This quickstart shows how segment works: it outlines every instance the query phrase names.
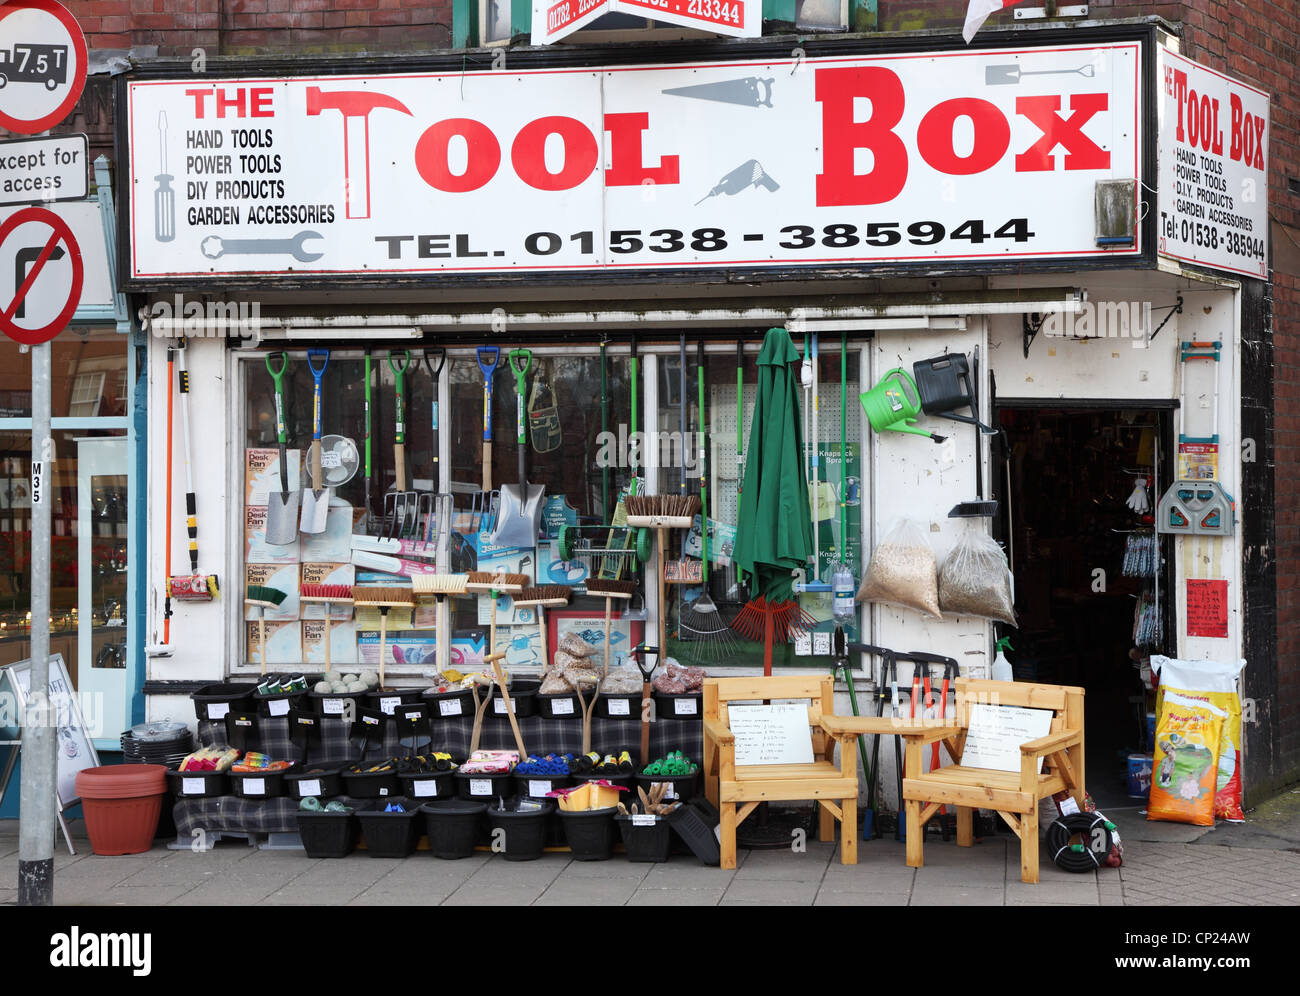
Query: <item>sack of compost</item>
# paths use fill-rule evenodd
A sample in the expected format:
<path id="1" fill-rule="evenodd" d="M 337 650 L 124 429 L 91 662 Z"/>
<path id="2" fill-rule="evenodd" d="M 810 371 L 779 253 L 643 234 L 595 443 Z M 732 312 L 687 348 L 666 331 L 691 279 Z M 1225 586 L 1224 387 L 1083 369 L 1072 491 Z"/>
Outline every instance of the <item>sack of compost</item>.
<path id="1" fill-rule="evenodd" d="M 938 595 L 941 610 L 947 614 L 981 617 L 1016 625 L 1013 605 L 1010 569 L 1005 554 L 997 542 L 984 532 L 972 530 L 961 538 L 945 559 L 939 573 Z"/>
<path id="2" fill-rule="evenodd" d="M 937 561 L 922 525 L 914 520 L 900 519 L 876 546 L 856 597 L 858 603 L 866 602 L 890 604 L 909 608 L 942 619 L 939 603 Z"/>

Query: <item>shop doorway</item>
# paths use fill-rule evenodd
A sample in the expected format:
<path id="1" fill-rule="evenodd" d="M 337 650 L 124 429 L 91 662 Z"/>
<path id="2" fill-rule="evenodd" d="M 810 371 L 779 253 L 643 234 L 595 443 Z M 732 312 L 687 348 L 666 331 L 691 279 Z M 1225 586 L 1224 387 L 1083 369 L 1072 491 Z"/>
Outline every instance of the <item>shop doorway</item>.
<path id="1" fill-rule="evenodd" d="M 1171 409 L 1110 406 L 1045 407 L 1011 401 L 998 406 L 1005 453 L 997 479 L 1001 537 L 1010 545 L 1019 629 L 999 626 L 1014 648 L 1009 654 L 1017 680 L 1082 686 L 1086 689 L 1087 786 L 1100 807 L 1137 805 L 1128 795 L 1128 755 L 1150 751 L 1145 715 L 1155 707 L 1139 676 L 1139 661 L 1150 654 L 1174 651 L 1170 588 L 1173 570 L 1154 530 L 1154 506 L 1172 474 Z M 1145 488 L 1148 510 L 1134 493 L 1140 480 Z"/>

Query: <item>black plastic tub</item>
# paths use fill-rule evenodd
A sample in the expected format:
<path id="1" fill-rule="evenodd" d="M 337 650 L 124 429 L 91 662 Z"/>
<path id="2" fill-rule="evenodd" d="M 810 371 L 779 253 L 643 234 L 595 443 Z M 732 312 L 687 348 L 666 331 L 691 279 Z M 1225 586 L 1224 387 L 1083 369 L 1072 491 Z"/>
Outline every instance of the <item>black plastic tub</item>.
<path id="1" fill-rule="evenodd" d="M 284 776 L 289 769 L 273 771 L 239 772 L 233 771 L 229 772 L 231 793 L 237 797 L 257 800 L 278 798 L 284 794 Z"/>
<path id="2" fill-rule="evenodd" d="M 545 849 L 548 818 L 555 810 L 554 800 L 539 800 L 543 808 L 532 812 L 519 812 L 505 811 L 489 806 L 486 813 L 490 829 L 495 837 L 498 830 L 502 831 L 501 839 L 503 846 L 502 854 L 507 861 L 526 861 L 540 859 Z"/>
<path id="3" fill-rule="evenodd" d="M 424 823 L 419 806 L 401 796 L 381 802 L 376 802 L 369 809 L 358 810 L 357 815 L 367 850 L 372 857 L 405 858 L 414 853 L 424 829 Z M 384 807 L 394 804 L 402 805 L 405 811 L 400 813 L 385 812 Z"/>
<path id="4" fill-rule="evenodd" d="M 473 717 L 475 709 L 472 689 L 467 688 L 438 693 L 428 688 L 421 693 L 422 700 L 428 704 L 431 722 L 441 719 L 458 719 L 464 716 Z"/>
<path id="5" fill-rule="evenodd" d="M 354 812 L 317 812 L 300 810 L 297 814 L 299 831 L 307 856 L 311 858 L 343 858 L 355 851 L 360 835 L 360 824 Z"/>
<path id="6" fill-rule="evenodd" d="M 636 785 L 645 788 L 648 794 L 654 785 L 660 783 L 670 783 L 670 788 L 664 797 L 664 801 L 685 801 L 690 799 L 696 794 L 699 780 L 699 770 L 695 774 L 684 776 L 671 776 L 638 774 L 635 778 Z"/>
<path id="7" fill-rule="evenodd" d="M 356 716 L 358 708 L 367 704 L 363 693 L 357 692 L 333 693 L 319 693 L 309 689 L 305 700 L 308 707 L 317 715 L 322 717 L 347 718 Z"/>
<path id="8" fill-rule="evenodd" d="M 537 715 L 537 695 L 540 685 L 540 681 L 525 679 L 511 680 L 507 690 L 517 718 L 527 718 Z M 485 716 L 509 722 L 505 702 L 498 689 L 494 694 L 493 700 L 486 711 Z"/>
<path id="9" fill-rule="evenodd" d="M 539 693 L 535 696 L 537 715 L 544 718 L 565 720 L 574 719 L 581 720 L 582 707 L 578 695 L 574 692 L 546 694 Z"/>
<path id="10" fill-rule="evenodd" d="M 457 771 L 454 776 L 459 797 L 466 800 L 493 803 L 502 795 L 510 795 L 513 791 L 513 776 L 511 772 L 495 773 L 468 773 Z"/>
<path id="11" fill-rule="evenodd" d="M 702 720 L 702 692 L 675 694 L 654 691 L 651 696 L 654 702 L 656 719 Z"/>
<path id="12" fill-rule="evenodd" d="M 454 771 L 445 771 L 402 774 L 399 777 L 404 795 L 413 800 L 419 800 L 423 802 L 453 798 L 457 793 L 457 788 Z"/>
<path id="13" fill-rule="evenodd" d="M 573 783 L 573 777 L 566 774 L 540 775 L 530 774 L 519 774 L 516 770 L 513 774 L 515 791 L 520 795 L 532 798 L 545 798 L 550 791 L 567 787 Z"/>
<path id="14" fill-rule="evenodd" d="M 389 716 L 394 715 L 399 705 L 416 704 L 422 702 L 422 692 L 417 689 L 403 689 L 385 688 L 372 690 L 365 693 L 360 693 L 366 706 L 380 711 Z"/>
<path id="15" fill-rule="evenodd" d="M 720 846 L 715 831 L 720 819 L 718 811 L 704 797 L 695 797 L 688 803 L 678 807 L 667 817 L 673 830 L 696 856 L 706 865 L 715 866 L 720 865 Z"/>
<path id="16" fill-rule="evenodd" d="M 180 801 L 198 798 L 210 798 L 228 795 L 230 790 L 230 780 L 228 772 L 204 771 L 183 772 L 178 770 L 169 770 L 166 774 L 167 787 Z"/>
<path id="17" fill-rule="evenodd" d="M 288 716 L 291 711 L 300 707 L 307 695 L 306 690 L 265 695 L 254 693 L 252 699 L 260 716 L 272 718 L 282 718 Z"/>
<path id="18" fill-rule="evenodd" d="M 341 776 L 344 788 L 344 794 L 357 799 L 379 799 L 399 796 L 401 792 L 399 777 L 395 768 L 387 771 L 371 773 L 353 773 L 343 769 Z"/>
<path id="19" fill-rule="evenodd" d="M 227 713 L 248 710 L 256 685 L 245 683 L 219 683 L 205 686 L 192 694 L 197 719 L 201 721 L 223 721 Z"/>
<path id="20" fill-rule="evenodd" d="M 619 720 L 640 721 L 642 717 L 642 692 L 632 693 L 621 693 L 609 694 L 602 692 L 595 706 L 594 715 L 598 717 Z"/>
<path id="21" fill-rule="evenodd" d="M 425 817 L 425 826 L 433 856 L 443 859 L 459 859 L 472 856 L 477 844 L 484 836 L 486 803 L 454 799 L 447 799 L 424 804 L 419 808 Z"/>
<path id="22" fill-rule="evenodd" d="M 618 809 L 610 808 L 585 811 L 562 811 L 558 813 L 572 858 L 579 861 L 593 861 L 608 860 L 611 856 L 616 834 L 614 819 Z"/>
<path id="23" fill-rule="evenodd" d="M 618 815 L 615 819 L 629 860 L 635 862 L 662 862 L 668 860 L 672 844 L 672 835 L 670 825 L 664 817 L 647 815 L 628 816 Z"/>
<path id="24" fill-rule="evenodd" d="M 327 799 L 342 794 L 343 790 L 341 766 L 323 767 L 308 763 L 304 769 L 300 764 L 284 773 L 284 794 L 295 799 L 312 798 Z"/>

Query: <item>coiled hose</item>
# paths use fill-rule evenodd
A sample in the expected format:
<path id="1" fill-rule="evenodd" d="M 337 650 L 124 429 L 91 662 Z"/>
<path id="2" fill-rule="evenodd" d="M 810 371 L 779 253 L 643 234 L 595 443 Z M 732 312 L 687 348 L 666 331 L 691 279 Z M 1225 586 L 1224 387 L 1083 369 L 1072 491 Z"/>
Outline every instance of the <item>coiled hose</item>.
<path id="1" fill-rule="evenodd" d="M 1046 835 L 1047 848 L 1055 864 L 1063 870 L 1078 873 L 1091 871 L 1103 865 L 1111 853 L 1118 838 L 1117 827 L 1098 812 L 1086 813 L 1076 813 L 1060 817 L 1048 827 Z M 1082 835 L 1084 843 L 1070 843 L 1074 835 Z"/>

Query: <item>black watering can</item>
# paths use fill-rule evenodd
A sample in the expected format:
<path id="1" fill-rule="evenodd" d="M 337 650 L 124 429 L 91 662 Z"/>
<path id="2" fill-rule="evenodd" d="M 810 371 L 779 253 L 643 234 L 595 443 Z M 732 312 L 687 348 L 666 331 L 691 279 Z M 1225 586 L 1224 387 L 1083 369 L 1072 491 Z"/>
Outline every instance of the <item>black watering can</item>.
<path id="1" fill-rule="evenodd" d="M 966 354 L 945 354 L 939 357 L 918 361 L 913 365 L 914 377 L 920 399 L 921 410 L 926 414 L 977 426 L 985 434 L 996 434 L 997 430 L 978 420 L 978 400 L 971 380 L 969 362 Z M 969 416 L 954 414 L 955 410 L 967 408 L 973 413 Z"/>

